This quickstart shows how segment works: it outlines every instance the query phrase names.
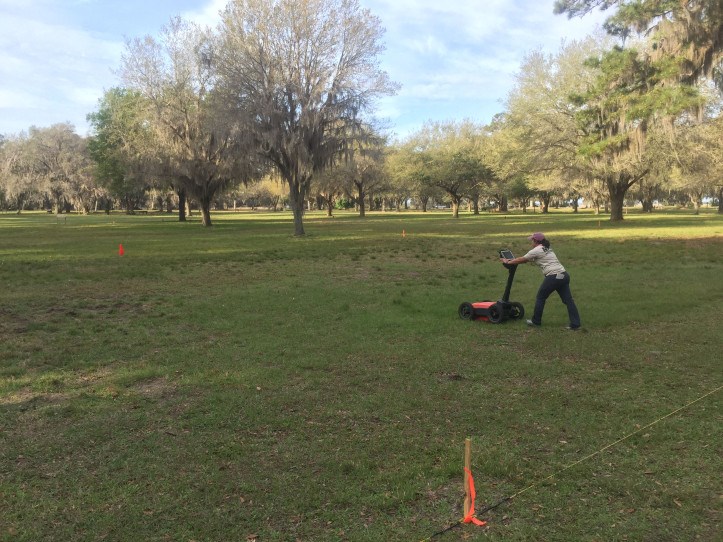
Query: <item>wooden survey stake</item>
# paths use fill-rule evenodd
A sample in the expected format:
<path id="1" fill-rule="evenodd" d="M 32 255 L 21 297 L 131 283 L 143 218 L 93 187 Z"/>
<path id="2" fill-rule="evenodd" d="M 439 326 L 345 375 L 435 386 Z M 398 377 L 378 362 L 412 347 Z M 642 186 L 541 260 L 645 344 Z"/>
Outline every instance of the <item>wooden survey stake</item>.
<path id="1" fill-rule="evenodd" d="M 464 465 L 464 485 L 465 495 L 463 513 L 465 518 L 468 516 L 471 504 L 472 504 L 470 492 L 470 485 L 469 480 L 471 469 L 471 438 L 465 438 Z"/>

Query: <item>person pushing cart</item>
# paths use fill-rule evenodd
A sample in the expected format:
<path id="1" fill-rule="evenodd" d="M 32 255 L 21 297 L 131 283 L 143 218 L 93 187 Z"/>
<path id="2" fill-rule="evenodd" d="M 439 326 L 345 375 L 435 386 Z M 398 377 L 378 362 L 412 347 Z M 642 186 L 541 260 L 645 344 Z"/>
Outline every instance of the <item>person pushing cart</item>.
<path id="1" fill-rule="evenodd" d="M 542 326 L 542 317 L 547 298 L 554 292 L 557 291 L 562 301 L 566 305 L 569 318 L 569 325 L 565 328 L 574 331 L 580 329 L 581 325 L 580 316 L 570 288 L 570 276 L 553 251 L 548 240 L 542 232 L 536 232 L 528 237 L 534 247 L 523 256 L 511 259 L 503 257 L 500 258 L 503 264 L 516 265 L 531 262 L 539 266 L 544 276 L 543 282 L 538 289 L 533 316 L 527 322 L 528 326 L 537 327 Z"/>

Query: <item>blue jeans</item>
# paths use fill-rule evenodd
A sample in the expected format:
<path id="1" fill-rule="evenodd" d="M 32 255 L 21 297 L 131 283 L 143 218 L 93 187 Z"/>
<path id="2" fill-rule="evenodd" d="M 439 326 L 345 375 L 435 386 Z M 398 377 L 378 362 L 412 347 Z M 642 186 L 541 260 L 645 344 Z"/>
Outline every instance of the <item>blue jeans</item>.
<path id="1" fill-rule="evenodd" d="M 560 275 L 553 274 L 545 277 L 537 293 L 534 314 L 532 318 L 532 322 L 537 325 L 541 325 L 543 312 L 547 298 L 554 292 L 557 291 L 562 301 L 567 307 L 569 318 L 571 328 L 577 328 L 581 326 L 580 317 L 569 286 L 570 280 L 570 275 L 566 272 Z"/>

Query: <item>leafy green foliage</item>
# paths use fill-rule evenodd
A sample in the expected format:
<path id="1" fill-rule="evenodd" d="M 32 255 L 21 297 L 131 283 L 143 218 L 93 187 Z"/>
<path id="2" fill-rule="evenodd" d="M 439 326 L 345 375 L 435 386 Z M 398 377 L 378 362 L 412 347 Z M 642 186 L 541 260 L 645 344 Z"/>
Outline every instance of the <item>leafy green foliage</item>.
<path id="1" fill-rule="evenodd" d="M 115 88 L 107 91 L 101 100 L 97 111 L 87 115 L 94 133 L 88 140 L 89 152 L 96 165 L 96 176 L 100 184 L 108 189 L 110 195 L 125 203 L 125 207 L 130 211 L 139 201 L 143 201 L 149 183 L 148 172 L 143 168 L 141 152 L 150 136 L 145 111 L 145 105 L 139 92 L 127 89 Z"/>
<path id="2" fill-rule="evenodd" d="M 719 66 L 723 56 L 723 3 L 716 1 L 702 1 L 682 2 L 678 0 L 556 0 L 554 10 L 556 14 L 567 13 L 569 17 L 584 16 L 597 7 L 603 10 L 614 8 L 613 12 L 603 25 L 610 34 L 625 39 L 635 35 L 642 36 L 650 40 L 658 58 L 674 58 L 678 66 L 677 77 L 669 79 L 668 82 L 681 82 L 685 84 L 693 84 L 706 77 L 710 77 Z"/>

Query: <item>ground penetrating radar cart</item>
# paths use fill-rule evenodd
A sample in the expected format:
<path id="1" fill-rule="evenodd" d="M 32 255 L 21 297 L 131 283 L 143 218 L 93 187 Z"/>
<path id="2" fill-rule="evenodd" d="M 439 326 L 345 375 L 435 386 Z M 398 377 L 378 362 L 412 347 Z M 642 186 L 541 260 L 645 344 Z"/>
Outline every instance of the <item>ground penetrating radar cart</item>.
<path id="1" fill-rule="evenodd" d="M 508 275 L 506 287 L 503 295 L 501 299 L 497 301 L 463 302 L 458 309 L 458 313 L 461 318 L 467 320 L 481 320 L 493 323 L 501 323 L 507 320 L 516 320 L 524 318 L 524 308 L 522 304 L 518 302 L 510 302 L 509 299 L 512 285 L 517 267 L 517 264 L 502 264 L 508 271 Z M 501 258 L 510 259 L 514 259 L 514 256 L 510 250 L 500 250 L 499 254 Z"/>

